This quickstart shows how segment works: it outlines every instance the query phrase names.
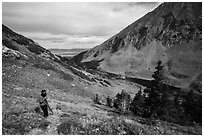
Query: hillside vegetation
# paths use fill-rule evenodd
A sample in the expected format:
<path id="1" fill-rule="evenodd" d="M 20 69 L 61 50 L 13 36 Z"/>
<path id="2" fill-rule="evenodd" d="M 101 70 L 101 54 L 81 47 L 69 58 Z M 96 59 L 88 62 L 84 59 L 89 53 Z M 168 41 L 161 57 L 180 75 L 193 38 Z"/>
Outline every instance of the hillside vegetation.
<path id="1" fill-rule="evenodd" d="M 5 135 L 202 135 L 202 90 L 201 51 L 201 40 L 200 12 L 197 12 L 193 9 L 200 9 L 199 3 L 164 3 L 152 12 L 132 24 L 115 36 L 93 49 L 82 52 L 72 58 L 55 55 L 32 40 L 13 31 L 4 25 L 2 25 L 2 134 Z M 50 106 L 54 113 L 46 118 L 44 118 L 42 112 L 39 108 L 39 104 L 36 102 L 42 89 L 47 90 L 48 100 Z M 159 57 L 153 58 L 161 53 L 168 47 L 165 55 L 172 56 L 171 60 L 165 62 Z M 171 35 L 180 30 L 184 30 L 182 33 L 187 34 L 185 38 L 181 35 L 176 33 L 175 41 L 170 39 L 175 38 Z M 191 82 L 185 86 L 173 86 L 178 79 L 184 85 L 186 81 Z M 132 71 L 128 71 L 123 66 L 127 67 L 132 63 Z M 181 21 L 188 12 L 188 20 Z M 179 13 L 180 9 L 186 9 L 186 12 Z M 148 33 L 154 30 L 159 30 L 154 33 Z M 166 78 L 176 79 L 174 82 Z M 161 26 L 153 27 L 157 25 L 162 22 Z M 132 58 L 133 56 L 136 62 L 132 62 Z M 187 59 L 190 54 L 192 58 Z M 196 63 L 198 66 L 194 69 Z M 115 73 L 117 72 L 126 72 L 124 73 Z M 164 16 L 171 11 L 167 16 Z M 192 25 L 194 29 L 191 30 Z"/>

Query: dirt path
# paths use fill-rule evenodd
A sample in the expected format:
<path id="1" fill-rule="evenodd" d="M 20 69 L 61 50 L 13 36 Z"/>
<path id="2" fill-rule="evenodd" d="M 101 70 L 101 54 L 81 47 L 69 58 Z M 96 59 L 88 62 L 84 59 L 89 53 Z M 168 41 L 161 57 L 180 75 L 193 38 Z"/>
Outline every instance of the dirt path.
<path id="1" fill-rule="evenodd" d="M 54 111 L 54 115 L 49 116 L 47 119 L 50 123 L 51 121 L 51 124 L 47 127 L 47 131 L 44 133 L 47 135 L 58 135 L 57 128 L 57 127 L 60 123 L 59 118 L 59 114 L 58 116 L 59 112 L 58 111 Z"/>
<path id="2" fill-rule="evenodd" d="M 60 116 L 62 113 L 60 110 L 56 109 L 56 104 L 58 103 L 54 101 L 53 100 L 51 104 L 50 102 L 50 106 L 52 109 L 54 114 L 53 115 L 49 115 L 47 118 L 47 121 L 51 123 L 49 125 L 45 130 L 38 128 L 36 128 L 32 130 L 31 131 L 29 134 L 30 135 L 58 135 L 57 127 L 60 123 Z"/>

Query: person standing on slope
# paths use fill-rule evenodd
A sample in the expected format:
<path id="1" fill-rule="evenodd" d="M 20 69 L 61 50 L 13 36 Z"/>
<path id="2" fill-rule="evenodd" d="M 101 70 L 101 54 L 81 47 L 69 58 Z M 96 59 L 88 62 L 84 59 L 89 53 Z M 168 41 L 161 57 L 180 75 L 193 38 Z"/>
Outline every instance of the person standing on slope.
<path id="1" fill-rule="evenodd" d="M 47 99 L 47 95 L 46 90 L 42 90 L 41 92 L 41 96 L 37 99 L 37 102 L 39 102 L 40 107 L 42 110 L 44 114 L 44 117 L 48 117 L 48 110 L 49 108 L 51 112 L 53 115 L 53 112 L 48 103 Z"/>

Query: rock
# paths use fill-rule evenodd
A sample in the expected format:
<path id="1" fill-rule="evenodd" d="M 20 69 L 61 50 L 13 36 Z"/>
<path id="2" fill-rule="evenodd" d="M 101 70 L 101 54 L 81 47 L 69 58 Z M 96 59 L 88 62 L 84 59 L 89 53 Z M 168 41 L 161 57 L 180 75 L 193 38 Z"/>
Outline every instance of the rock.
<path id="1" fill-rule="evenodd" d="M 6 47 L 7 46 L 2 45 L 2 56 L 5 57 L 10 58 L 19 59 L 23 56 L 22 55 L 21 53 L 17 51 Z"/>
<path id="2" fill-rule="evenodd" d="M 13 89 L 18 91 L 24 89 L 21 87 L 16 87 Z"/>

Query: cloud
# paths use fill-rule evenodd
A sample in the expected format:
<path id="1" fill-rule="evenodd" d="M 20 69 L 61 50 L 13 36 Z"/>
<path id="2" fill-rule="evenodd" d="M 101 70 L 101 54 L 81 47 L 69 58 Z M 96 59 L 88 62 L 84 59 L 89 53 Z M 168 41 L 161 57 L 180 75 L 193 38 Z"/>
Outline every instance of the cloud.
<path id="1" fill-rule="evenodd" d="M 69 44 L 74 44 L 67 47 L 75 46 L 89 46 L 95 46 L 101 43 L 107 39 L 104 39 L 110 37 L 117 33 L 130 24 L 141 17 L 148 12 L 154 9 L 159 3 L 127 3 L 123 2 L 115 3 L 116 2 L 108 3 L 70 3 L 52 3 L 54 2 L 46 3 L 24 3 L 21 2 L 15 3 L 8 2 L 10 3 L 3 2 L 2 7 L 2 22 L 10 27 L 14 30 L 18 32 L 22 32 L 25 36 L 29 36 L 35 40 L 39 43 L 47 47 L 53 46 L 62 43 L 65 47 Z M 89 38 L 85 38 L 86 35 Z"/>
<path id="2" fill-rule="evenodd" d="M 23 35 L 28 37 L 39 43 L 44 47 L 49 48 L 64 48 L 62 49 L 68 48 L 66 49 L 75 48 L 90 48 L 95 46 L 103 42 L 107 39 L 108 39 L 108 36 L 91 36 L 73 35 L 56 34 L 37 32 L 30 33 L 28 32 L 20 32 L 20 34 L 24 34 Z"/>

